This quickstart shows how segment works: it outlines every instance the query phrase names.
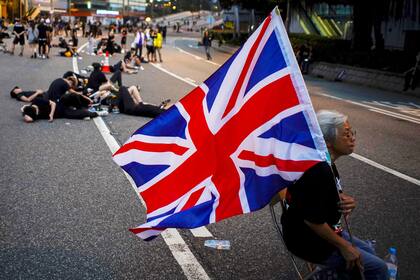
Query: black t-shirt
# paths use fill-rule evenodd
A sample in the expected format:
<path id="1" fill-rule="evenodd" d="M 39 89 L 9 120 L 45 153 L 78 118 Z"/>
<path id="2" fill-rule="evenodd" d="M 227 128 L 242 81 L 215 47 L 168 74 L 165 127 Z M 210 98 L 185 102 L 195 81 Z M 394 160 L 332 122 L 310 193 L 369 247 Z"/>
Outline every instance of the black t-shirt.
<path id="1" fill-rule="evenodd" d="M 87 88 L 90 88 L 94 90 L 94 92 L 98 91 L 100 86 L 108 81 L 105 75 L 105 74 L 100 71 L 93 71 L 90 76 L 88 81 Z"/>
<path id="2" fill-rule="evenodd" d="M 51 83 L 46 95 L 48 100 L 54 101 L 55 102 L 59 102 L 60 98 L 70 89 L 70 86 L 64 79 L 60 78 L 55 80 Z"/>
<path id="3" fill-rule="evenodd" d="M 49 100 L 46 100 L 42 98 L 38 97 L 32 101 L 32 105 L 36 105 L 38 107 L 39 111 L 37 117 L 37 119 L 49 119 L 49 115 L 51 111 L 51 108 L 49 104 Z"/>
<path id="4" fill-rule="evenodd" d="M 114 65 L 113 65 L 112 69 L 113 67 L 113 72 L 115 72 L 119 70 L 122 71 L 122 61 L 120 61 Z"/>
<path id="5" fill-rule="evenodd" d="M 326 259 L 336 248 L 320 237 L 305 224 L 303 220 L 316 224 L 320 224 L 327 223 L 331 228 L 339 222 L 341 215 L 338 207 L 339 197 L 335 182 L 338 172 L 335 176 L 327 162 L 321 162 L 307 170 L 297 182 L 288 188 L 288 194 L 290 195 L 289 208 L 282 214 L 282 221 L 284 238 L 287 248 L 295 255 L 305 260 L 315 263 L 320 263 Z"/>
<path id="6" fill-rule="evenodd" d="M 34 91 L 23 91 L 13 96 L 17 99 L 20 100 L 21 100 L 21 96 L 22 98 L 23 96 L 28 98 L 34 94 L 36 92 Z"/>
<path id="7" fill-rule="evenodd" d="M 47 26 L 46 26 L 42 23 L 41 23 L 37 26 L 38 32 L 38 38 L 45 39 L 47 38 Z"/>
<path id="8" fill-rule="evenodd" d="M 17 33 L 18 34 L 19 34 L 25 30 L 24 26 L 20 23 L 16 23 L 14 26 L 14 27 L 13 31 Z M 25 35 L 23 34 L 18 37 L 22 37 Z"/>

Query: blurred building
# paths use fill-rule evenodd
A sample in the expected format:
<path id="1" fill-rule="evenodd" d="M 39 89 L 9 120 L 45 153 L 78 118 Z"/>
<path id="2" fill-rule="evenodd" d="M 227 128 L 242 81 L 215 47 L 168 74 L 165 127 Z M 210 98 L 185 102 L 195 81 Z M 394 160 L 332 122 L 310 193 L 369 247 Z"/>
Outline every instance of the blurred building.
<path id="1" fill-rule="evenodd" d="M 141 17 L 145 15 L 147 5 L 145 0 L 93 0 L 89 1 L 79 0 L 71 0 L 70 3 L 70 16 L 95 16 L 116 17 L 120 18 L 125 17 Z"/>
<path id="2" fill-rule="evenodd" d="M 39 13 L 58 14 L 80 17 L 94 16 L 111 17 L 140 17 L 145 15 L 147 5 L 146 0 L 62 0 L 0 0 L 0 7 L 1 17 L 9 18 L 22 17 L 36 17 Z"/>
<path id="3" fill-rule="evenodd" d="M 294 33 L 301 33 L 319 35 L 326 37 L 351 40 L 353 36 L 354 23 L 353 20 L 355 16 L 354 1 L 344 0 L 315 0 L 295 1 L 289 0 L 290 5 L 289 18 L 289 32 Z M 377 22 L 371 23 L 372 29 L 369 33 L 372 33 L 371 38 L 373 48 L 380 43 L 386 49 L 396 49 L 401 50 L 414 51 L 420 47 L 420 0 L 389 0 L 383 2 L 382 6 L 376 8 L 376 10 L 381 10 L 381 17 L 376 16 Z M 364 16 L 374 18 L 369 14 Z M 374 32 L 379 33 L 375 36 Z"/>

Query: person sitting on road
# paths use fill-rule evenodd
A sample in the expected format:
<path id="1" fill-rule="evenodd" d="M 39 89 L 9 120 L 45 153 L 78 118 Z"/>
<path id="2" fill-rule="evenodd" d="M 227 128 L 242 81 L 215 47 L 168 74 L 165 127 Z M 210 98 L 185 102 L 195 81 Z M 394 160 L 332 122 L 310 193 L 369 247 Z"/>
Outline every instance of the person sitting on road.
<path id="1" fill-rule="evenodd" d="M 77 81 L 76 77 L 72 76 L 68 76 L 70 77 L 63 78 L 59 78 L 53 81 L 50 86 L 47 92 L 46 93 L 46 99 L 53 101 L 57 103 L 59 102 L 61 97 L 68 92 L 70 93 L 77 94 L 81 94 L 80 92 L 73 90 L 75 89 L 72 88 L 77 86 Z"/>
<path id="2" fill-rule="evenodd" d="M 91 88 L 94 92 L 99 91 L 114 91 L 118 92 L 119 89 L 112 83 L 117 83 L 118 87 L 122 87 L 122 83 L 121 72 L 117 70 L 114 73 L 111 77 L 109 81 L 101 70 L 101 65 L 98 63 L 94 63 L 92 64 L 93 70 L 88 80 L 87 88 Z"/>
<path id="3" fill-rule="evenodd" d="M 88 96 L 93 97 L 97 100 L 100 101 L 104 99 L 109 96 L 112 92 L 118 94 L 119 89 L 122 85 L 121 71 L 114 72 L 109 81 L 101 70 L 101 65 L 98 63 L 92 63 L 93 70 L 90 76 L 86 87 L 88 91 L 91 90 L 93 94 Z M 118 82 L 118 87 L 113 83 Z"/>
<path id="4" fill-rule="evenodd" d="M 318 120 L 332 161 L 332 167 L 326 161 L 316 164 L 304 173 L 302 177 L 287 189 L 286 202 L 286 208 L 281 218 L 285 243 L 289 251 L 301 258 L 312 263 L 325 265 L 335 270 L 344 277 L 350 277 L 350 279 L 360 279 L 362 271 L 366 280 L 374 279 L 379 280 L 387 279 L 387 267 L 384 261 L 376 256 L 374 249 L 367 243 L 353 236 L 353 245 L 350 241 L 350 234 L 341 228 L 340 219 L 343 214 L 346 219 L 355 207 L 355 202 L 354 198 L 344 193 L 340 185 L 339 175 L 335 165 L 336 160 L 341 157 L 352 153 L 355 146 L 355 135 L 346 116 L 337 112 L 324 110 L 317 113 Z"/>
<path id="5" fill-rule="evenodd" d="M 38 89 L 34 91 L 23 91 L 20 87 L 16 86 L 11 90 L 10 94 L 11 98 L 14 98 L 20 101 L 25 102 L 29 102 L 33 101 L 36 97 L 41 96 L 45 93 L 43 92 L 45 91 Z"/>
<path id="6" fill-rule="evenodd" d="M 120 87 L 119 101 L 118 105 L 120 113 L 124 113 L 130 115 L 149 117 L 153 118 L 164 112 L 168 109 L 170 100 L 169 99 L 162 102 L 159 106 L 143 102 L 143 99 L 141 98 L 139 89 L 135 86 L 128 87 L 130 88 L 124 87 Z"/>
<path id="7" fill-rule="evenodd" d="M 110 68 L 112 72 L 121 71 L 122 73 L 135 74 L 138 72 L 138 68 L 135 66 L 131 65 L 132 61 L 132 57 L 131 53 L 127 53 L 122 60 L 121 60 Z"/>

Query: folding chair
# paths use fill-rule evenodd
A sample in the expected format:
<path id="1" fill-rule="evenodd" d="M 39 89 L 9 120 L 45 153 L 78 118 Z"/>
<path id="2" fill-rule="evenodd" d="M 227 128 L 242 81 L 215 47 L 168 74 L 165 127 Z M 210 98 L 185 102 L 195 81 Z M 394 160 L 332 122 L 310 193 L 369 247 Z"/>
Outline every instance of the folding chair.
<path id="1" fill-rule="evenodd" d="M 286 210 L 286 206 L 285 201 L 287 189 L 284 189 L 276 195 L 272 199 L 269 206 L 273 222 L 281 240 L 292 262 L 294 268 L 300 280 L 317 279 L 316 275 L 326 267 L 319 265 L 313 264 L 300 259 L 295 256 L 289 251 L 287 249 L 284 239 L 282 228 L 279 222 L 282 213 Z M 306 263 L 306 273 L 301 272 L 298 263 L 297 259 L 301 263 Z"/>

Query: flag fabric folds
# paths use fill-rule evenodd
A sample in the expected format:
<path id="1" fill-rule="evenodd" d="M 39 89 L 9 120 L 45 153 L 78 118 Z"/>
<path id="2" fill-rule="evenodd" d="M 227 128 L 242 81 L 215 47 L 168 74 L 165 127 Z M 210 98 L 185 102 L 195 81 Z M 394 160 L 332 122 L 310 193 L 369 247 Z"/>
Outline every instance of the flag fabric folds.
<path id="1" fill-rule="evenodd" d="M 131 176 L 136 185 L 138 193 L 146 204 L 147 222 L 129 230 L 143 239 L 151 240 L 166 228 L 193 228 L 220 221 L 226 218 L 260 209 L 269 203 L 273 195 L 300 178 L 306 170 L 321 161 L 326 161 L 327 150 L 306 88 L 282 21 L 275 8 L 241 48 L 201 85 L 196 88 L 167 111 L 136 131 L 113 156 L 114 161 Z"/>

